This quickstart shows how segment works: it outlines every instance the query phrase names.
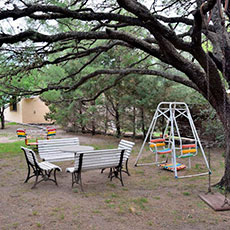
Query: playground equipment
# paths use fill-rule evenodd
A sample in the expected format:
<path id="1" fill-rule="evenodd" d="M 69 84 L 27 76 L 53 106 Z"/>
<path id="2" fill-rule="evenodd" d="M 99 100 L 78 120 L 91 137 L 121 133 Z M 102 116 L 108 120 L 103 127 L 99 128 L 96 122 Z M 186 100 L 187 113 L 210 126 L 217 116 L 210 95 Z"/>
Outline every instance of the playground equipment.
<path id="1" fill-rule="evenodd" d="M 56 128 L 48 127 L 46 129 L 46 134 L 47 132 L 46 136 L 47 134 L 47 138 L 48 140 L 51 136 L 55 136 L 56 134 Z"/>
<path id="2" fill-rule="evenodd" d="M 197 132 L 187 104 L 180 102 L 161 102 L 157 107 L 156 111 L 153 118 L 146 136 L 142 145 L 139 153 L 135 162 L 135 166 L 150 165 L 156 164 L 162 167 L 175 173 L 175 178 L 180 178 L 196 176 L 206 175 L 211 173 L 210 167 L 205 154 Z M 178 176 L 177 170 L 178 171 L 185 168 L 186 166 L 177 162 L 177 159 L 183 159 L 188 158 L 188 168 L 191 168 L 191 158 L 197 155 L 198 151 L 198 147 L 201 152 L 206 166 L 208 170 L 207 172 L 197 174 L 182 176 Z M 141 157 L 143 150 L 148 138 L 149 138 L 149 142 L 148 142 L 150 150 L 156 155 L 155 162 L 147 163 L 138 163 Z M 189 138 L 181 137 L 178 123 L 178 119 L 183 120 L 188 122 L 190 127 L 191 137 Z M 158 126 L 159 121 L 161 121 L 160 127 L 164 126 L 161 136 L 155 137 Z M 158 160 L 158 156 L 162 154 L 167 155 L 166 161 L 160 162 Z M 171 155 L 172 163 L 168 165 L 168 156 Z"/>
<path id="3" fill-rule="evenodd" d="M 17 136 L 20 138 L 24 138 L 25 140 L 25 144 L 28 146 L 34 146 L 36 147 L 38 143 L 37 142 L 37 138 L 35 142 L 29 142 L 29 138 L 27 134 L 25 129 L 20 128 L 16 130 Z"/>
<path id="4" fill-rule="evenodd" d="M 20 138 L 24 138 L 25 140 L 25 144 L 28 146 L 35 146 L 35 148 L 38 144 L 37 139 L 39 138 L 34 138 L 37 140 L 34 142 L 30 142 L 29 139 L 31 139 L 31 138 L 26 131 L 26 129 L 20 128 L 16 130 L 17 136 Z M 36 135 L 34 136 L 39 137 L 37 136 L 42 137 L 44 138 L 44 136 L 45 136 L 47 140 L 51 137 L 56 135 L 56 128 L 50 127 L 46 127 L 45 132 L 44 134 L 44 130 L 42 134 L 40 131 L 38 136 L 37 132 L 36 130 Z"/>

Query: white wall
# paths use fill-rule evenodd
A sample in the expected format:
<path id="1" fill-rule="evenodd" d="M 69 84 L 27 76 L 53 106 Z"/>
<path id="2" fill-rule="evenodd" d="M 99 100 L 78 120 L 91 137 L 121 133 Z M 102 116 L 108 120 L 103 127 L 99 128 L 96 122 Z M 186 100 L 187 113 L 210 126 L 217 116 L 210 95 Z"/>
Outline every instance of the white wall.
<path id="1" fill-rule="evenodd" d="M 50 112 L 48 107 L 47 107 L 43 101 L 42 102 L 38 96 L 37 97 L 25 98 L 22 99 L 17 105 L 17 111 L 10 111 L 10 107 L 8 107 L 5 111 L 5 118 L 8 122 L 9 121 L 24 123 L 33 123 L 37 124 L 42 123 L 51 123 L 51 121 L 46 121 L 44 117 L 46 113 Z"/>

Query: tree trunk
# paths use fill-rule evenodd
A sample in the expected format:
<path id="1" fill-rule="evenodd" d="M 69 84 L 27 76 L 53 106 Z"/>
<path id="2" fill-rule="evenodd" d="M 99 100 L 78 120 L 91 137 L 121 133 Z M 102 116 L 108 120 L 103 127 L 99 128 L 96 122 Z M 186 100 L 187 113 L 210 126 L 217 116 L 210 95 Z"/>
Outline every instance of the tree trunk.
<path id="1" fill-rule="evenodd" d="M 137 108 L 133 107 L 133 136 L 132 134 L 133 138 L 134 139 L 135 139 L 136 133 L 136 109 Z"/>
<path id="2" fill-rule="evenodd" d="M 1 127 L 1 129 L 4 129 L 5 127 L 5 122 L 4 111 L 4 107 L 2 107 L 0 111 Z"/>
<path id="3" fill-rule="evenodd" d="M 225 171 L 223 176 L 220 181 L 216 185 L 220 186 L 224 188 L 229 191 L 230 191 L 230 129 L 229 125 L 228 125 L 224 127 L 225 145 Z M 228 124 L 230 124 L 229 121 L 230 120 L 228 117 Z"/>
<path id="4" fill-rule="evenodd" d="M 145 125 L 144 112 L 144 108 L 142 107 L 140 108 L 141 112 L 141 125 L 143 136 L 143 140 L 145 138 L 146 134 Z"/>
<path id="5" fill-rule="evenodd" d="M 116 131 L 116 135 L 119 139 L 121 135 L 120 118 L 120 115 L 118 109 L 118 107 L 115 111 L 115 119 Z"/>
<path id="6" fill-rule="evenodd" d="M 92 127 L 92 133 L 91 131 L 92 135 L 94 135 L 96 134 L 95 117 L 95 112 L 93 108 L 92 117 L 92 123 L 91 121 Z M 95 100 L 91 102 L 91 104 L 94 108 L 95 107 Z"/>
<path id="7" fill-rule="evenodd" d="M 81 132 L 84 133 L 85 133 L 85 126 L 83 121 L 83 117 L 82 104 L 80 107 L 79 114 L 80 112 L 81 123 L 80 121 L 81 128 Z"/>
<path id="8" fill-rule="evenodd" d="M 226 95 L 226 99 L 223 101 L 217 101 L 220 103 L 217 103 L 218 105 L 215 109 L 223 126 L 224 130 L 225 146 L 225 169 L 224 174 L 220 181 L 215 185 L 217 185 L 224 188 L 229 191 L 230 191 L 230 115 L 229 117 L 230 111 L 230 103 L 227 96 Z"/>
<path id="9" fill-rule="evenodd" d="M 104 133 L 106 136 L 108 129 L 108 125 L 109 115 L 108 106 L 106 103 L 105 114 L 105 126 Z"/>

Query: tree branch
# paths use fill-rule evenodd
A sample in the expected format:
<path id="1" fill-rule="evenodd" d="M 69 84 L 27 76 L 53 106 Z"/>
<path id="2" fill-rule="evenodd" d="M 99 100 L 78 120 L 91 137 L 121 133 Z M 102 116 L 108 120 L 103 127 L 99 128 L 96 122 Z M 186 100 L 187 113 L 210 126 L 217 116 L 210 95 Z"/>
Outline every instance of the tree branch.
<path id="1" fill-rule="evenodd" d="M 72 85 L 67 85 L 63 86 L 59 84 L 55 85 L 48 85 L 48 87 L 41 89 L 30 90 L 26 90 L 22 88 L 11 86 L 10 88 L 16 92 L 21 92 L 20 94 L 14 93 L 11 91 L 13 96 L 13 94 L 20 95 L 37 95 L 41 94 L 50 90 L 64 90 L 67 92 L 74 90 L 75 90 L 89 80 L 98 76 L 107 75 L 118 75 L 122 76 L 121 79 L 125 76 L 132 74 L 145 75 L 160 76 L 165 78 L 169 80 L 177 82 L 194 89 L 198 91 L 199 91 L 198 87 L 193 83 L 189 80 L 184 77 L 182 77 L 178 75 L 169 74 L 169 73 L 152 70 L 144 69 L 128 68 L 130 69 L 110 69 L 106 70 L 104 69 L 95 71 L 82 77 L 78 82 Z M 6 89 L 4 92 L 7 93 Z"/>

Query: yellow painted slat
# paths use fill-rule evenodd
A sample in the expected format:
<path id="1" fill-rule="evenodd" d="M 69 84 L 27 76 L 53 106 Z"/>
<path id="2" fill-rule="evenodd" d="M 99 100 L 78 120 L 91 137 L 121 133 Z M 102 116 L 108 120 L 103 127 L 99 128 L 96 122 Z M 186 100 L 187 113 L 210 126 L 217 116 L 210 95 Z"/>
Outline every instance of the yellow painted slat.
<path id="1" fill-rule="evenodd" d="M 52 134 L 56 134 L 56 131 L 52 131 L 48 132 L 48 135 Z"/>
<path id="2" fill-rule="evenodd" d="M 17 135 L 26 135 L 25 132 L 17 132 Z"/>
<path id="3" fill-rule="evenodd" d="M 154 147 L 165 146 L 165 143 L 157 143 L 153 144 L 150 144 L 150 147 Z"/>
<path id="4" fill-rule="evenodd" d="M 188 150 L 183 150 L 182 152 L 183 154 L 188 153 L 192 153 L 196 152 L 196 149 L 186 149 Z"/>

